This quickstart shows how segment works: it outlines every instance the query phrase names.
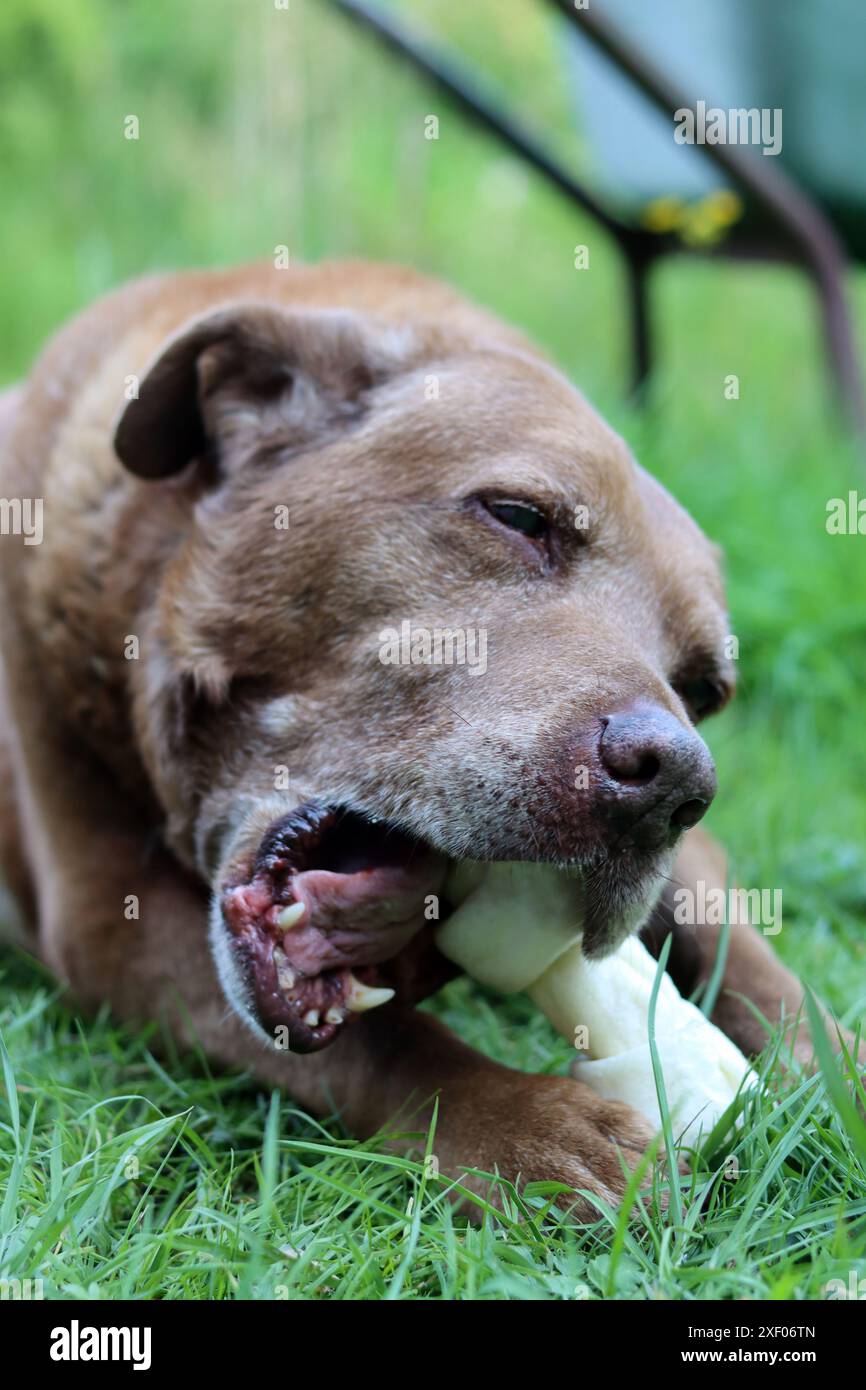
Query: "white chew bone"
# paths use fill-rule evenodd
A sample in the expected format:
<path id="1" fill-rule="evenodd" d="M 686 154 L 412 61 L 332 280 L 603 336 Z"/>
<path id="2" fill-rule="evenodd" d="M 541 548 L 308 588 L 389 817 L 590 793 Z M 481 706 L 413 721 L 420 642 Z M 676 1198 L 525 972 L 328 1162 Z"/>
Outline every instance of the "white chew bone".
<path id="1" fill-rule="evenodd" d="M 584 1029 L 589 1060 L 577 1061 L 574 1074 L 604 1098 L 624 1100 L 657 1125 L 661 1123 L 648 1039 L 649 1008 L 657 964 L 636 937 L 629 937 L 613 955 L 599 961 L 586 961 L 580 946 L 581 903 L 579 879 L 548 866 L 528 864 L 459 865 L 446 883 L 446 897 L 458 906 L 436 936 L 442 952 L 483 984 L 507 993 L 525 989 L 563 1036 L 575 1042 L 577 1028 Z M 744 1079 L 751 1085 L 755 1075 L 738 1049 L 692 1004 L 682 998 L 667 973 L 661 979 L 655 1013 L 655 1031 L 675 1137 L 694 1143 L 700 1130 L 708 1131 L 734 1098 Z"/>
<path id="2" fill-rule="evenodd" d="M 566 951 L 529 989 L 529 994 L 561 1034 L 574 1040 L 577 1026 L 587 1028 L 587 1049 L 591 1060 L 578 1060 L 572 1073 L 603 1097 L 626 1101 L 659 1126 L 661 1122 L 648 1038 L 649 1007 L 658 964 L 637 937 L 628 937 L 612 956 L 599 961 L 586 961 L 579 944 Z M 681 997 L 669 974 L 661 976 L 655 1015 L 655 1035 L 675 1137 L 694 1143 L 700 1130 L 709 1131 L 733 1100 L 743 1082 L 756 1080 L 743 1053 L 691 1003 Z"/>
<path id="3" fill-rule="evenodd" d="M 581 880 L 544 864 L 522 863 L 487 864 L 462 861 L 452 871 L 445 885 L 446 900 L 459 906 L 438 931 L 436 941 L 441 951 L 479 981 L 504 993 L 523 991 L 580 937 L 583 913 Z"/>

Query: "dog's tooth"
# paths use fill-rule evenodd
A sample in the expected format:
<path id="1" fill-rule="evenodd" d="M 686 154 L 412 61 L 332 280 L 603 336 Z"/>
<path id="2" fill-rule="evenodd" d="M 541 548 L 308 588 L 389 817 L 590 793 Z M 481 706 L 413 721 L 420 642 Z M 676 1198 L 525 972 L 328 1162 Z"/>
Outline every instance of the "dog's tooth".
<path id="1" fill-rule="evenodd" d="M 309 1028 L 316 1028 L 319 1026 L 320 1018 L 320 1013 L 316 1010 L 309 1010 L 303 1017 L 303 1021 Z"/>
<path id="2" fill-rule="evenodd" d="M 296 978 L 282 949 L 277 946 L 274 950 L 273 956 L 279 988 L 286 994 L 295 986 Z"/>
<path id="3" fill-rule="evenodd" d="M 331 1007 L 326 1012 L 325 1017 L 325 1021 L 330 1024 L 339 1024 L 343 1022 L 343 1017 L 342 1011 L 335 1007 Z"/>
<path id="4" fill-rule="evenodd" d="M 297 926 L 303 918 L 306 912 L 306 904 L 303 902 L 295 902 L 283 909 L 280 913 L 277 920 L 280 928 L 287 931 Z"/>
<path id="5" fill-rule="evenodd" d="M 379 988 L 366 986 L 349 973 L 349 987 L 345 1000 L 345 1005 L 348 1010 L 355 1013 L 362 1013 L 382 1005 L 386 1003 L 394 997 L 395 990 L 388 988 Z"/>

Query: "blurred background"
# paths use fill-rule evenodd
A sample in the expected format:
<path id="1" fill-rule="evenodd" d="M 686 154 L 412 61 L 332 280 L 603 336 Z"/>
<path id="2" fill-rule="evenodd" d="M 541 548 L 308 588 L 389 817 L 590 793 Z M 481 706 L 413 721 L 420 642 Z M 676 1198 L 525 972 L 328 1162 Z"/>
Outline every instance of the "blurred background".
<path id="1" fill-rule="evenodd" d="M 50 333 L 79 307 L 123 280 L 152 270 L 270 258 L 281 244 L 295 261 L 348 256 L 396 260 L 442 277 L 531 333 L 626 436 L 637 452 L 726 550 L 732 605 L 732 631 L 740 642 L 741 700 L 707 731 L 720 765 L 721 787 L 711 826 L 728 841 L 742 883 L 783 887 L 786 927 L 776 945 L 845 1011 L 863 1011 L 866 982 L 850 965 L 866 953 L 866 739 L 863 734 L 866 681 L 866 537 L 827 535 L 826 501 L 865 481 L 862 466 L 848 445 L 827 382 L 812 290 L 793 267 L 678 256 L 660 265 L 651 286 L 656 359 L 649 408 L 639 413 L 627 400 L 629 341 L 622 260 L 609 235 L 322 0 L 185 0 L 5 0 L 0 13 L 0 157 L 2 200 L 0 383 L 20 377 Z M 548 4 L 527 0 L 397 0 L 385 7 L 479 68 L 483 90 L 539 132 L 563 164 L 645 223 L 670 226 L 672 200 L 702 200 L 726 186 L 711 166 L 682 187 L 643 116 L 610 106 L 608 80 Z M 862 125 L 845 103 L 864 51 L 839 42 L 821 48 L 823 7 L 794 2 L 761 7 L 761 25 L 747 23 L 756 6 L 702 4 L 641 6 L 647 51 L 667 57 L 682 75 L 684 31 L 700 25 L 717 72 L 737 59 L 741 76 L 774 72 L 774 11 L 812 19 L 812 30 L 797 52 L 801 68 L 770 100 L 784 105 L 785 133 L 823 187 L 853 246 L 863 226 L 853 188 L 859 177 Z M 866 279 L 859 269 L 848 278 L 857 338 L 866 337 Z M 575 270 L 574 246 L 589 247 L 589 269 Z M 826 100 L 816 102 L 809 78 L 820 71 Z M 438 140 L 424 138 L 429 115 L 439 117 Z M 139 139 L 125 139 L 125 121 L 137 116 Z M 739 378 L 739 399 L 726 398 L 725 380 Z M 735 102 L 764 104 L 740 89 Z"/>

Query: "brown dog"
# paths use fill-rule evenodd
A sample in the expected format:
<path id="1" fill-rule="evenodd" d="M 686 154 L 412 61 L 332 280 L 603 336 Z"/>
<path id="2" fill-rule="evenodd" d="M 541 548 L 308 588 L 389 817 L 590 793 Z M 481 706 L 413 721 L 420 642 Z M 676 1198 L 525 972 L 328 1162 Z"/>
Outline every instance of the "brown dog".
<path id="1" fill-rule="evenodd" d="M 413 1005 L 450 974 L 430 941 L 446 867 L 454 858 L 544 860 L 583 868 L 586 951 L 602 955 L 647 919 L 679 845 L 674 881 L 725 887 L 724 859 L 694 826 L 715 794 L 715 769 L 693 723 L 722 704 L 732 688 L 722 591 L 713 547 L 559 373 L 519 336 L 443 287 L 400 269 L 351 264 L 279 272 L 268 268 L 154 278 L 127 286 L 78 318 L 49 347 L 20 396 L 5 400 L 2 497 L 44 502 L 42 533 L 1 538 L 3 626 L 1 858 L 33 947 L 87 1005 L 109 1000 L 121 1018 L 167 1018 L 178 1035 L 287 1089 L 312 1111 L 338 1110 L 353 1130 L 369 1134 L 403 1114 L 419 1129 L 440 1097 L 436 1150 L 444 1172 L 475 1167 L 525 1179 L 558 1179 L 614 1199 L 624 1184 L 619 1148 L 637 1159 L 650 1127 L 624 1105 L 602 1101 L 571 1078 L 517 1074 L 473 1052 Z M 759 1051 L 766 1033 L 738 995 L 747 994 L 770 1021 L 798 1013 L 802 991 L 751 927 L 734 926 L 716 1020 L 744 1050 Z M 689 990 L 712 971 L 717 929 L 676 927 L 671 969 Z M 645 931 L 656 946 L 673 925 L 663 902 Z M 436 664 L 429 637 L 446 628 Z"/>

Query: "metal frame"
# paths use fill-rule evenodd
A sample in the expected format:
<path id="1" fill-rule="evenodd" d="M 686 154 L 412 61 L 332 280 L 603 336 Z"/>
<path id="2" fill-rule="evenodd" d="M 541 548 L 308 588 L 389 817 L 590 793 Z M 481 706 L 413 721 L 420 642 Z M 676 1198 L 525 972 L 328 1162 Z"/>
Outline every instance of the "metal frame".
<path id="1" fill-rule="evenodd" d="M 435 54 L 403 24 L 364 0 L 331 0 L 338 10 L 373 33 L 391 51 L 398 53 L 448 96 L 467 115 L 545 176 L 564 196 L 590 214 L 616 241 L 625 259 L 632 348 L 632 384 L 636 393 L 642 393 L 653 367 L 648 296 L 649 274 L 656 260 L 671 254 L 696 253 L 671 236 L 660 236 L 631 225 L 608 211 L 515 119 L 483 98 L 469 77 L 451 61 Z M 800 265 L 808 274 L 817 293 L 833 380 L 848 422 L 857 434 L 866 437 L 866 409 L 859 360 L 845 293 L 846 257 L 834 230 L 817 205 L 783 173 L 756 159 L 749 151 L 737 146 L 706 145 L 699 147 L 766 214 L 782 235 L 779 243 L 759 234 L 739 241 L 736 253 L 786 259 Z M 673 118 L 674 111 L 694 104 L 651 64 L 595 8 L 575 9 L 572 0 L 547 0 L 565 20 L 584 32 L 654 104 Z M 712 254 L 726 254 L 724 245 Z"/>

